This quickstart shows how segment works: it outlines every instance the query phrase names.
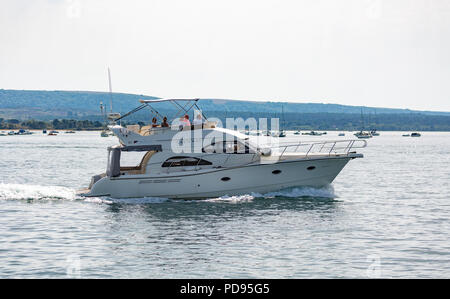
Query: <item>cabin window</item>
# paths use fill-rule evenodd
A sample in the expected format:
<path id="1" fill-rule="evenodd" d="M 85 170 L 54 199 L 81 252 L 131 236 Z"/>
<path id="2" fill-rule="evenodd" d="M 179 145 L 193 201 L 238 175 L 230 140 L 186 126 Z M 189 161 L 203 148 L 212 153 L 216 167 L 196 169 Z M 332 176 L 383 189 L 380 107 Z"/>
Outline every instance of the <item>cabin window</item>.
<path id="1" fill-rule="evenodd" d="M 202 149 L 202 152 L 207 153 L 218 153 L 239 154 L 244 154 L 255 153 L 248 146 L 243 143 L 240 142 L 235 140 L 236 141 L 228 141 L 213 143 L 207 146 Z"/>
<path id="2" fill-rule="evenodd" d="M 177 157 L 172 157 L 166 160 L 162 165 L 162 167 L 176 167 L 204 165 L 212 165 L 212 163 L 206 160 L 193 157 L 179 156 L 175 156 Z"/>

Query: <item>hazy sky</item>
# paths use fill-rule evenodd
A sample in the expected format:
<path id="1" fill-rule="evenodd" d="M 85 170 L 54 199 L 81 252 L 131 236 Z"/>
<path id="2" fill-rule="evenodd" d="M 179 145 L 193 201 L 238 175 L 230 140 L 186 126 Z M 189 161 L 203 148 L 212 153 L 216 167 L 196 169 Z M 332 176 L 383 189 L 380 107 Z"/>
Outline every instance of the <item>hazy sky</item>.
<path id="1" fill-rule="evenodd" d="M 157 0 L 0 0 L 0 88 L 10 89 L 83 90 L 108 91 L 107 67 L 111 67 L 113 91 L 168 97 L 228 98 L 232 99 L 338 103 L 343 104 L 450 111 L 450 0 L 436 0 L 248 0 Z"/>

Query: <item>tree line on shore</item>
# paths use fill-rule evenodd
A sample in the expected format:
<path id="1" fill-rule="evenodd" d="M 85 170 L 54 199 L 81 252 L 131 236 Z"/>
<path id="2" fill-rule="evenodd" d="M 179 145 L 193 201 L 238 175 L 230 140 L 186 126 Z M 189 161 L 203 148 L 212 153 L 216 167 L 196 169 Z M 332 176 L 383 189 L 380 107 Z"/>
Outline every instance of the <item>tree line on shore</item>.
<path id="1" fill-rule="evenodd" d="M 98 121 L 84 120 L 62 119 L 55 119 L 52 121 L 32 120 L 28 120 L 22 121 L 15 119 L 7 119 L 7 120 L 0 118 L 0 129 L 8 129 L 12 130 L 19 129 L 37 129 L 41 130 L 45 129 L 64 130 L 95 130 L 104 128 L 104 124 Z"/>
<path id="2" fill-rule="evenodd" d="M 264 118 L 279 118 L 280 127 L 285 130 L 340 130 L 351 131 L 360 130 L 363 126 L 365 130 L 376 129 L 382 131 L 409 131 L 413 130 L 422 131 L 450 131 L 450 116 L 438 115 L 410 114 L 378 114 L 375 116 L 366 115 L 363 120 L 360 115 L 356 114 L 334 113 L 286 113 L 282 115 L 281 113 L 235 112 L 205 111 L 208 118 L 217 118 L 221 120 L 224 127 L 228 118 L 241 118 L 245 120 L 252 117 L 257 119 Z M 89 130 L 99 130 L 105 128 L 105 123 L 99 115 L 95 115 L 87 119 L 64 119 L 40 120 L 32 119 L 28 120 L 8 119 L 0 118 L 0 129 L 22 129 Z M 131 124 L 148 125 L 152 117 L 147 113 L 139 113 L 131 115 L 121 123 L 124 126 Z M 170 120 L 172 117 L 170 111 L 163 111 L 162 115 L 166 115 Z"/>

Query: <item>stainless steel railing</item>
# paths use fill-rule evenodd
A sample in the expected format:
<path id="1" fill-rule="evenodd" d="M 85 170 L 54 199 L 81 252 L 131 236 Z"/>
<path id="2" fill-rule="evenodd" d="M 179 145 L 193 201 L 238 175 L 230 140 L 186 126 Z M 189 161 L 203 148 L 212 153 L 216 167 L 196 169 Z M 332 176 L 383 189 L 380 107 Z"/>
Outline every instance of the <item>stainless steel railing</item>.
<path id="1" fill-rule="evenodd" d="M 329 156 L 337 154 L 349 154 L 351 150 L 359 148 L 363 148 L 367 146 L 366 140 L 327 140 L 329 141 L 311 142 L 303 142 L 288 144 L 270 145 L 271 151 L 272 154 L 276 153 L 277 158 L 281 158 L 285 155 L 289 153 L 304 153 L 306 157 L 317 154 L 325 154 Z"/>
<path id="2" fill-rule="evenodd" d="M 252 156 L 248 163 L 242 165 L 249 164 L 256 162 L 258 156 L 263 155 L 262 151 L 265 147 L 271 150 L 270 155 L 276 156 L 277 159 L 282 159 L 282 157 L 291 153 L 300 154 L 298 153 L 303 153 L 305 158 L 315 155 L 320 154 L 329 156 L 339 154 L 344 155 L 348 155 L 352 149 L 365 148 L 367 144 L 366 140 L 339 140 L 335 141 L 331 140 L 332 141 L 309 142 L 289 143 L 267 144 L 262 144 L 258 145 L 258 152 L 249 153 L 253 155 Z M 221 155 L 225 153 L 204 153 L 200 155 L 193 155 L 190 157 L 198 159 L 196 165 L 183 166 L 186 167 L 194 167 L 194 170 L 199 170 L 200 163 L 204 157 L 207 159 L 217 155 Z M 226 158 L 220 166 L 222 168 L 227 168 L 227 163 L 229 162 L 230 158 L 238 154 L 229 153 Z M 166 172 L 169 173 L 176 161 L 171 161 L 170 165 L 167 167 Z M 174 154 L 174 156 L 190 156 L 186 153 L 181 153 L 179 154 Z M 160 164 L 163 162 L 151 162 L 146 166 Z"/>

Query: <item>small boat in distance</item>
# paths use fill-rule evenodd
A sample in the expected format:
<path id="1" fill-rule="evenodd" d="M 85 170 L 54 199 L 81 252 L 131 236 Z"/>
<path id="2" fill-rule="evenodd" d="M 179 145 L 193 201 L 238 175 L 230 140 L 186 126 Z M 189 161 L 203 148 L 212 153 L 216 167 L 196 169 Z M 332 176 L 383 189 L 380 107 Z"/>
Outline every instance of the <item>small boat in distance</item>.
<path id="1" fill-rule="evenodd" d="M 297 131 L 292 134 L 296 135 L 300 135 L 302 133 L 299 131 Z"/>
<path id="2" fill-rule="evenodd" d="M 370 132 L 372 136 L 380 136 L 380 133 L 378 133 L 375 127 L 372 127 L 372 130 Z M 376 116 L 376 110 L 374 112 L 375 114 L 375 118 Z M 369 119 L 369 125 L 370 123 L 370 118 Z M 370 113 L 369 116 L 370 117 Z"/>
<path id="3" fill-rule="evenodd" d="M 414 132 L 410 134 L 402 134 L 402 137 L 421 137 L 421 134 L 416 132 Z"/>
<path id="4" fill-rule="evenodd" d="M 377 132 L 376 129 L 373 130 L 369 133 L 373 136 L 380 136 L 380 133 Z"/>
<path id="5" fill-rule="evenodd" d="M 67 134 L 73 134 L 76 132 L 74 131 L 69 130 L 69 131 L 64 132 Z"/>
<path id="6" fill-rule="evenodd" d="M 273 136 L 276 137 L 281 137 L 279 138 L 283 137 L 286 137 L 286 132 L 285 134 L 284 130 L 279 131 L 281 132 L 276 133 L 275 132 Z"/>
<path id="7" fill-rule="evenodd" d="M 280 137 L 278 138 L 286 137 L 286 133 L 284 132 L 283 127 L 282 129 L 281 127 L 279 132 L 274 134 L 274 137 Z M 282 121 L 281 123 L 284 128 L 284 105 L 282 105 Z"/>
<path id="8" fill-rule="evenodd" d="M 42 133 L 45 134 L 47 134 L 47 130 L 45 129 L 43 129 Z"/>
<path id="9" fill-rule="evenodd" d="M 302 135 L 306 135 L 317 136 L 321 136 L 325 134 L 326 134 L 326 132 L 322 132 L 322 133 L 314 131 L 309 131 L 311 132 L 302 133 Z"/>
<path id="10" fill-rule="evenodd" d="M 345 136 L 345 133 L 339 133 L 338 136 Z"/>
<path id="11" fill-rule="evenodd" d="M 108 113 L 107 114 L 106 107 L 101 101 L 100 104 L 101 114 L 105 121 L 105 125 L 100 135 L 101 137 L 105 137 L 114 136 L 113 132 L 109 129 L 108 124 L 111 125 L 115 125 L 117 120 L 118 121 L 122 118 L 120 113 L 117 113 L 113 112 L 112 90 L 111 79 L 110 69 L 108 67 L 108 79 L 109 85 L 110 107 L 110 112 Z"/>
<path id="12" fill-rule="evenodd" d="M 14 134 L 19 135 L 29 135 L 34 134 L 28 130 L 22 129 L 21 129 L 16 133 Z"/>
<path id="13" fill-rule="evenodd" d="M 367 139 L 372 138 L 372 134 L 369 132 L 364 131 L 364 120 L 363 113 L 363 109 L 361 106 L 361 130 L 353 135 L 360 139 Z"/>
<path id="14" fill-rule="evenodd" d="M 356 133 L 353 135 L 360 139 L 367 139 L 372 138 L 372 137 L 371 133 L 362 131 L 360 131 Z"/>
<path id="15" fill-rule="evenodd" d="M 58 136 L 56 135 L 60 132 L 53 130 L 49 132 L 48 135 L 49 136 Z"/>

